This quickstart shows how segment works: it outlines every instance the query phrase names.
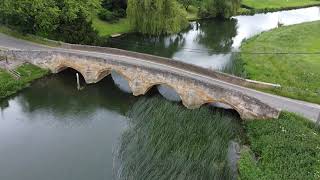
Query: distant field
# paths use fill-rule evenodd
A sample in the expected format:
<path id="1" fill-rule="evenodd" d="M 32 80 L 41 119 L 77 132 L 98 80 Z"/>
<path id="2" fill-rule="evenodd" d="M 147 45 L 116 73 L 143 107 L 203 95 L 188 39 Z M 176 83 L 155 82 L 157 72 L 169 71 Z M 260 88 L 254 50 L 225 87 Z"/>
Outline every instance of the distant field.
<path id="1" fill-rule="evenodd" d="M 318 0 L 242 0 L 242 4 L 250 7 L 256 9 L 282 9 L 298 7 L 302 7 L 314 5 L 320 5 L 320 1 Z"/>
<path id="2" fill-rule="evenodd" d="M 288 54 L 242 54 L 241 59 L 244 64 L 244 68 L 248 78 L 261 81 L 280 84 L 283 88 L 273 90 L 272 93 L 297 99 L 303 100 L 320 104 L 320 37 L 319 33 L 320 27 L 320 21 L 308 23 L 278 28 L 254 37 L 243 43 L 240 51 L 247 52 L 257 52 L 280 53 L 290 53 Z"/>

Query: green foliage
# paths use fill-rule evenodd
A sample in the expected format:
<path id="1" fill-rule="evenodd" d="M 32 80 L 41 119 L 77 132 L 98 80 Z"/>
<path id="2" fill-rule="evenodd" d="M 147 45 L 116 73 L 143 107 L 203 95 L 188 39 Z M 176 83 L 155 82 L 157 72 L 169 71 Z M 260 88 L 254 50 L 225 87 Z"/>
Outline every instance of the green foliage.
<path id="1" fill-rule="evenodd" d="M 120 179 L 141 179 L 145 180 L 152 179 L 188 179 L 192 180 L 197 179 L 230 179 L 232 175 L 230 171 L 226 155 L 231 140 L 235 139 L 239 132 L 240 126 L 234 114 L 224 111 L 210 109 L 206 107 L 194 110 L 189 110 L 182 106 L 174 103 L 169 102 L 160 97 L 139 100 L 128 113 L 129 121 L 129 128 L 122 136 L 119 153 L 119 157 L 121 165 Z"/>
<path id="2" fill-rule="evenodd" d="M 66 20 L 61 22 L 55 33 L 53 34 L 53 38 L 60 41 L 63 41 L 75 44 L 99 44 L 100 39 L 98 36 L 98 32 L 94 30 L 93 26 L 92 25 L 92 21 L 87 21 L 86 17 L 83 12 L 79 12 L 76 19 L 72 20 L 70 20 L 66 19 Z"/>
<path id="3" fill-rule="evenodd" d="M 56 4 L 54 0 L 13 0 L 15 1 L 9 0 L 2 0 L 4 5 L 0 7 L 0 11 L 1 23 L 13 25 L 19 28 L 22 32 L 29 33 L 35 33 L 46 34 L 50 32 L 55 29 L 58 23 L 58 19 L 60 11 Z"/>
<path id="4" fill-rule="evenodd" d="M 320 38 L 319 33 L 320 25 L 320 21 L 307 23 L 279 28 L 263 33 L 250 39 L 242 44 L 241 51 L 248 52 L 271 52 L 271 54 L 241 54 L 241 60 L 243 61 L 245 70 L 248 78 L 261 81 L 279 84 L 283 87 L 270 91 L 273 93 L 288 97 L 307 101 L 316 103 L 320 103 L 320 58 L 319 54 L 311 54 L 314 52 L 319 52 L 320 46 Z M 297 52 L 306 53 L 308 54 L 272 54 L 272 52 L 285 52 L 292 53 Z"/>
<path id="5" fill-rule="evenodd" d="M 100 0 L 50 0 L 2 0 L 4 4 L 0 6 L 0 23 L 7 25 L 19 30 L 24 33 L 29 33 L 52 38 L 57 39 L 61 39 L 61 36 L 55 34 L 59 34 L 61 29 L 66 29 L 68 23 L 73 24 L 69 27 L 73 27 L 75 23 L 79 23 L 75 26 L 84 28 L 82 29 L 76 29 L 72 32 L 78 36 L 82 36 L 84 31 L 88 33 L 90 23 L 87 19 L 88 15 L 94 12 L 99 8 L 100 4 Z M 95 33 L 91 29 L 90 33 Z M 68 43 L 68 39 L 65 35 L 66 40 Z"/>
<path id="6" fill-rule="evenodd" d="M 198 1 L 199 0 L 178 0 L 179 3 L 183 5 L 184 8 L 188 11 L 190 6 L 192 5 L 196 5 Z"/>
<path id="7" fill-rule="evenodd" d="M 254 158 L 254 154 L 253 153 L 249 148 L 245 147 L 241 150 L 240 154 L 241 156 L 238 163 L 238 169 L 240 173 L 240 177 L 242 177 L 238 179 L 245 180 L 257 180 L 261 178 L 262 177 L 262 173 L 260 169 L 257 166 L 257 162 Z"/>
<path id="8" fill-rule="evenodd" d="M 186 27 L 188 23 L 186 18 L 187 16 L 186 12 L 180 7 L 176 0 L 129 0 L 128 3 L 127 14 L 132 28 L 138 32 L 145 34 L 157 35 L 162 34 L 168 34 L 178 32 L 182 29 Z"/>
<path id="9" fill-rule="evenodd" d="M 203 0 L 201 7 L 200 6 L 199 16 L 204 18 L 205 17 L 221 17 L 228 18 L 234 15 L 238 12 L 239 9 L 241 4 L 241 0 Z"/>
<path id="10" fill-rule="evenodd" d="M 241 179 L 253 179 L 251 180 L 260 179 L 320 179 L 320 134 L 308 120 L 290 113 L 282 113 L 278 120 L 260 121 L 246 122 L 246 130 L 251 146 L 252 151 L 258 156 L 258 160 L 256 163 L 255 161 L 250 153 L 246 151 L 242 153 L 242 157 L 239 164 L 240 175 Z"/>
<path id="11" fill-rule="evenodd" d="M 48 73 L 48 71 L 46 70 L 41 69 L 35 66 L 28 64 L 18 67 L 16 71 L 20 73 L 21 77 L 21 78 L 17 80 L 13 78 L 10 74 L 5 71 L 0 69 L 0 99 L 7 97 L 26 87 L 34 80 L 40 78 Z"/>
<path id="12" fill-rule="evenodd" d="M 118 20 L 118 19 L 114 14 L 114 13 L 106 9 L 102 9 L 98 14 L 99 18 L 102 20 L 109 22 L 114 22 Z"/>
<path id="13" fill-rule="evenodd" d="M 121 9 L 126 10 L 127 6 L 127 0 L 102 0 L 101 6 L 106 9 L 112 11 L 118 10 Z"/>

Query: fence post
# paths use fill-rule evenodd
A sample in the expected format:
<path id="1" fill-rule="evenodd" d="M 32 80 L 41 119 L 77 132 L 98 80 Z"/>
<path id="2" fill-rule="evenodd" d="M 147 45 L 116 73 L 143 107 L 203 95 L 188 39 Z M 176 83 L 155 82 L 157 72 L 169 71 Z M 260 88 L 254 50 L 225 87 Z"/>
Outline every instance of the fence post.
<path id="1" fill-rule="evenodd" d="M 80 74 L 76 73 L 77 83 L 77 89 L 80 90 L 81 89 L 80 82 L 79 75 Z"/>

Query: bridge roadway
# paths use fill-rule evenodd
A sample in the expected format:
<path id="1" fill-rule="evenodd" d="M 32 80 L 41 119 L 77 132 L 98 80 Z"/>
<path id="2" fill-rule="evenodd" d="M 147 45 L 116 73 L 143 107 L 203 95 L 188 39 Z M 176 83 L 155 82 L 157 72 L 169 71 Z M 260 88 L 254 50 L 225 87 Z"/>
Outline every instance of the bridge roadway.
<path id="1" fill-rule="evenodd" d="M 319 116 L 320 112 L 320 105 L 297 100 L 270 94 L 258 91 L 250 88 L 244 87 L 220 80 L 200 73 L 196 73 L 188 70 L 160 63 L 148 61 L 148 60 L 137 59 L 130 57 L 122 56 L 121 61 L 136 61 L 133 63 L 160 69 L 165 69 L 166 71 L 179 72 L 179 74 L 186 76 L 191 76 L 195 78 L 204 82 L 209 82 L 220 86 L 229 89 L 242 92 L 242 93 L 255 98 L 275 108 L 299 114 L 315 122 Z M 40 45 L 30 42 L 14 38 L 0 33 L 0 48 L 8 49 L 25 50 L 38 50 L 55 51 L 80 54 L 88 56 L 98 57 L 102 57 L 106 56 L 106 53 L 97 52 L 93 51 L 88 51 L 69 49 L 57 48 Z M 108 56 L 120 56 L 116 55 L 108 54 Z"/>

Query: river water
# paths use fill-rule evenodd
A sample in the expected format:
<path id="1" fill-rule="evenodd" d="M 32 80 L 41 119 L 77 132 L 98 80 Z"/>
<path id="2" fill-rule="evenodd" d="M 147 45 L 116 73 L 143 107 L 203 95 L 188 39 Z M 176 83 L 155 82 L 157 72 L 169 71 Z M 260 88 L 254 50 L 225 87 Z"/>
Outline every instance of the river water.
<path id="1" fill-rule="evenodd" d="M 121 135 L 128 127 L 126 113 L 139 99 L 120 90 L 109 77 L 96 84 L 85 86 L 79 92 L 76 87 L 75 72 L 71 71 L 66 71 L 57 75 L 50 76 L 36 82 L 30 87 L 0 103 L 0 180 L 7 180 L 55 180 L 60 179 L 77 180 L 114 179 L 114 165 L 116 164 L 115 151 Z M 237 51 L 242 40 L 269 29 L 275 28 L 279 21 L 285 25 L 293 24 L 320 19 L 319 7 L 305 9 L 247 16 L 237 16 L 228 21 L 216 20 L 211 20 L 192 22 L 189 29 L 175 35 L 156 38 L 130 34 L 112 40 L 111 45 L 114 47 L 153 54 L 168 57 L 209 68 L 222 69 L 230 60 L 232 51 Z M 126 84 L 118 79 L 116 84 Z"/>
<path id="2" fill-rule="evenodd" d="M 177 34 L 173 35 L 157 37 L 143 36 L 136 34 L 129 34 L 114 38 L 109 41 L 109 46 L 117 48 L 151 54 L 166 57 L 207 68 L 218 70 L 224 70 L 226 66 L 233 62 L 230 60 L 234 57 L 231 52 L 236 52 L 238 51 L 242 41 L 260 33 L 275 28 L 277 28 L 279 23 L 283 25 L 290 25 L 313 21 L 320 20 L 320 7 L 312 7 L 308 8 L 295 10 L 276 12 L 264 14 L 258 14 L 251 16 L 236 16 L 229 20 L 216 20 L 218 19 L 196 21 L 191 23 L 189 28 Z"/>

